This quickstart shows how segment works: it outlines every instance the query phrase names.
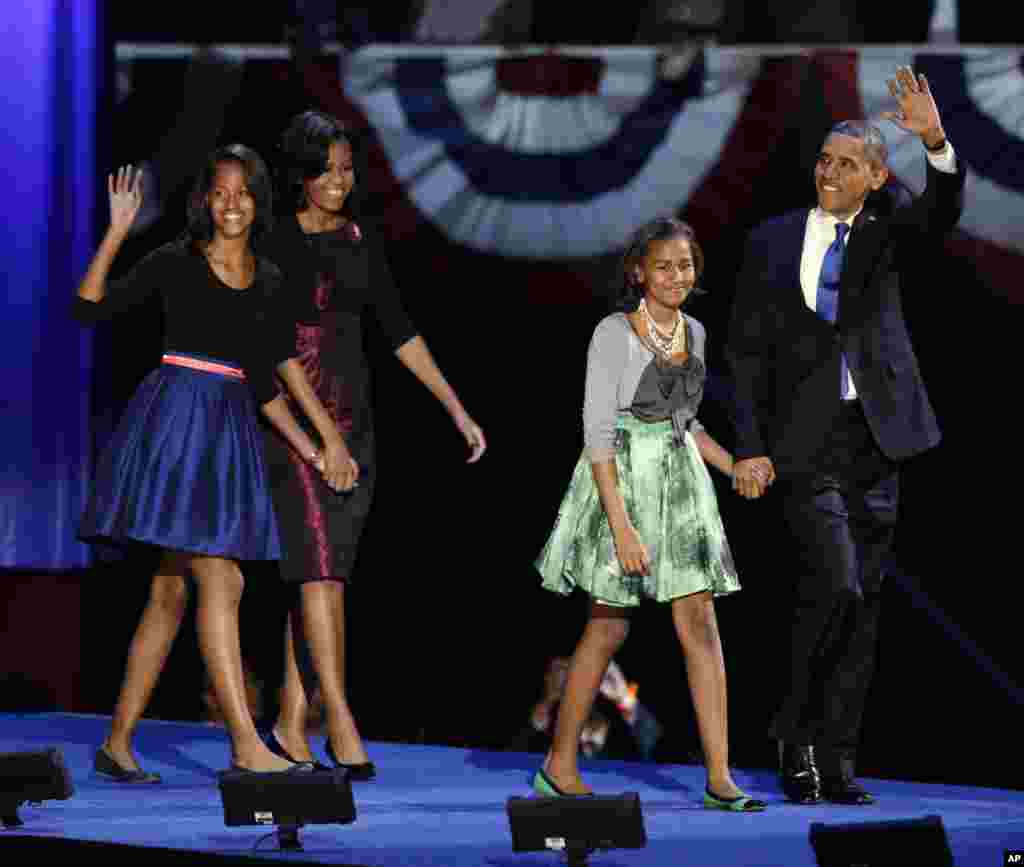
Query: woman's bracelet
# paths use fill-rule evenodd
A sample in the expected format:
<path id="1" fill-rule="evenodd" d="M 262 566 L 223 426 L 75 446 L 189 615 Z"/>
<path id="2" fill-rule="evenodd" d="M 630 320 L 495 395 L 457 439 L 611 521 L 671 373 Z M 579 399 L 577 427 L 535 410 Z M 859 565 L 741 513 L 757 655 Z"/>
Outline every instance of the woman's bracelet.
<path id="1" fill-rule="evenodd" d="M 318 449 L 314 449 L 309 456 L 308 460 L 310 464 L 315 464 L 321 457 L 321 453 Z"/>

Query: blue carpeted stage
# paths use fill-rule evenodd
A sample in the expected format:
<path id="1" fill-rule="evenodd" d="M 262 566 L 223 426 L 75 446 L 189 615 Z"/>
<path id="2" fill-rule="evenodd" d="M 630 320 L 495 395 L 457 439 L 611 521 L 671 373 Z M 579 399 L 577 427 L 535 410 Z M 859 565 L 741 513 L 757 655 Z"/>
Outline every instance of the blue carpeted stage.
<path id="1" fill-rule="evenodd" d="M 146 864 L 171 862 L 127 847 L 158 847 L 191 853 L 181 863 L 220 856 L 226 865 L 239 856 L 371 867 L 430 865 L 489 867 L 535 867 L 560 863 L 555 853 L 513 854 L 504 803 L 509 795 L 525 795 L 538 756 L 411 745 L 370 744 L 370 752 L 379 769 L 378 781 L 354 785 L 358 819 L 348 826 L 308 826 L 300 832 L 305 852 L 284 854 L 272 848 L 253 849 L 267 828 L 225 828 L 215 774 L 228 760 L 227 739 L 222 729 L 196 724 L 143 722 L 136 748 L 146 767 L 164 775 L 164 786 L 127 787 L 93 778 L 90 759 L 107 725 L 107 718 L 67 714 L 0 715 L 0 752 L 61 748 L 77 789 L 71 800 L 21 807 L 24 828 L 0 833 L 0 861 L 23 864 L 35 845 L 41 858 L 59 842 L 64 853 L 87 857 L 97 849 L 88 842 L 118 844 Z M 957 865 L 987 867 L 1003 863 L 1003 849 L 1024 848 L 1024 792 L 871 780 L 870 788 L 880 796 L 879 804 L 865 809 L 833 807 L 803 808 L 783 804 L 772 772 L 738 772 L 738 781 L 752 794 L 770 801 L 769 811 L 756 816 L 707 812 L 698 805 L 704 777 L 699 767 L 593 761 L 587 770 L 588 780 L 601 792 L 637 791 L 641 797 L 649 842 L 646 849 L 597 853 L 590 860 L 595 867 L 659 865 L 745 865 L 816 865 L 807 833 L 812 822 L 839 824 L 941 816 Z M 15 862 L 2 855 L 16 850 L 20 856 Z"/>

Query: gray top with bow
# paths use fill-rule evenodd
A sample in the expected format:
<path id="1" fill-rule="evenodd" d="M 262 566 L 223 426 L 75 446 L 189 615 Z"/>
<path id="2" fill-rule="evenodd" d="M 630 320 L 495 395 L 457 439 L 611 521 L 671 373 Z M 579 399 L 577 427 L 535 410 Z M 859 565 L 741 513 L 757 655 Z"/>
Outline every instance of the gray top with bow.
<path id="1" fill-rule="evenodd" d="M 706 378 L 705 357 L 706 332 L 700 322 L 684 314 L 689 358 L 682 364 L 658 364 L 653 351 L 637 336 L 625 314 L 617 313 L 604 318 L 596 328 L 589 347 L 583 416 L 585 451 L 592 464 L 614 459 L 616 420 L 619 414 L 628 412 L 649 422 L 671 418 L 676 440 L 681 442 L 687 430 L 695 433 L 703 429 L 696 418 Z"/>

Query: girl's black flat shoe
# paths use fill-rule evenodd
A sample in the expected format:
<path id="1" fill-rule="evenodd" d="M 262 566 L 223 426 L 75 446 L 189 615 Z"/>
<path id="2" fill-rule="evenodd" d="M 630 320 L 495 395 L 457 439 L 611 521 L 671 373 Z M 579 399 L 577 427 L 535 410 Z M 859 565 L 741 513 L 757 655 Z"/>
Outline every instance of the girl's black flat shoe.
<path id="1" fill-rule="evenodd" d="M 127 784 L 157 784 L 163 781 L 159 774 L 147 772 L 142 769 L 132 770 L 122 767 L 102 746 L 95 752 L 93 770 L 98 774 L 115 782 Z"/>

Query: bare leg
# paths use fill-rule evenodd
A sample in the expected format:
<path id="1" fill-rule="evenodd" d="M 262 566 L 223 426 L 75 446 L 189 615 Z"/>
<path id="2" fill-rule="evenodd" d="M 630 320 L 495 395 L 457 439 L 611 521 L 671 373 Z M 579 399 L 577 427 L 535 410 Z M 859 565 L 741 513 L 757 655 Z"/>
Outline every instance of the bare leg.
<path id="1" fill-rule="evenodd" d="M 564 692 L 561 699 L 552 746 L 545 763 L 545 770 L 560 789 L 567 794 L 582 794 L 591 792 L 579 775 L 577 759 L 582 728 L 590 714 L 601 681 L 612 657 L 622 645 L 628 633 L 628 610 L 607 606 L 594 602 L 591 606 L 590 618 L 570 663 Z"/>
<path id="2" fill-rule="evenodd" d="M 368 758 L 345 694 L 344 600 L 344 583 L 335 581 L 310 581 L 301 585 L 302 624 L 323 698 L 328 736 L 339 761 L 346 764 L 366 763 Z M 294 758 L 304 759 L 309 750 L 305 735 L 308 702 L 297 667 L 293 643 L 289 642 L 286 652 L 286 667 L 281 712 L 275 730 L 281 743 Z"/>
<path id="3" fill-rule="evenodd" d="M 285 636 L 285 660 L 284 681 L 281 694 L 279 713 L 273 730 L 279 742 L 292 757 L 300 761 L 312 761 L 313 757 L 306 736 L 306 725 L 309 703 L 296 660 L 293 626 L 293 614 L 288 615 Z"/>
<path id="4" fill-rule="evenodd" d="M 702 744 L 710 789 L 717 796 L 728 799 L 742 794 L 732 779 L 728 763 L 728 725 L 726 679 L 720 639 L 711 593 L 705 592 L 674 599 L 671 606 L 673 620 L 684 655 L 690 691 Z"/>
<path id="5" fill-rule="evenodd" d="M 138 625 L 129 651 L 124 678 L 115 708 L 109 733 L 103 744 L 104 749 L 121 767 L 136 771 L 139 767 L 132 752 L 131 743 L 137 725 L 148 704 L 182 622 L 188 601 L 187 567 L 188 555 L 167 550 L 152 580 L 149 599 Z"/>
<path id="6" fill-rule="evenodd" d="M 238 613 L 244 582 L 241 572 L 234 561 L 216 557 L 198 556 L 192 558 L 190 565 L 198 584 L 199 598 L 197 613 L 197 627 L 200 649 L 232 742 L 233 761 L 237 765 L 248 770 L 263 771 L 285 770 L 292 767 L 291 763 L 271 753 L 259 736 L 249 710 L 246 698 L 246 686 L 240 648 Z"/>

